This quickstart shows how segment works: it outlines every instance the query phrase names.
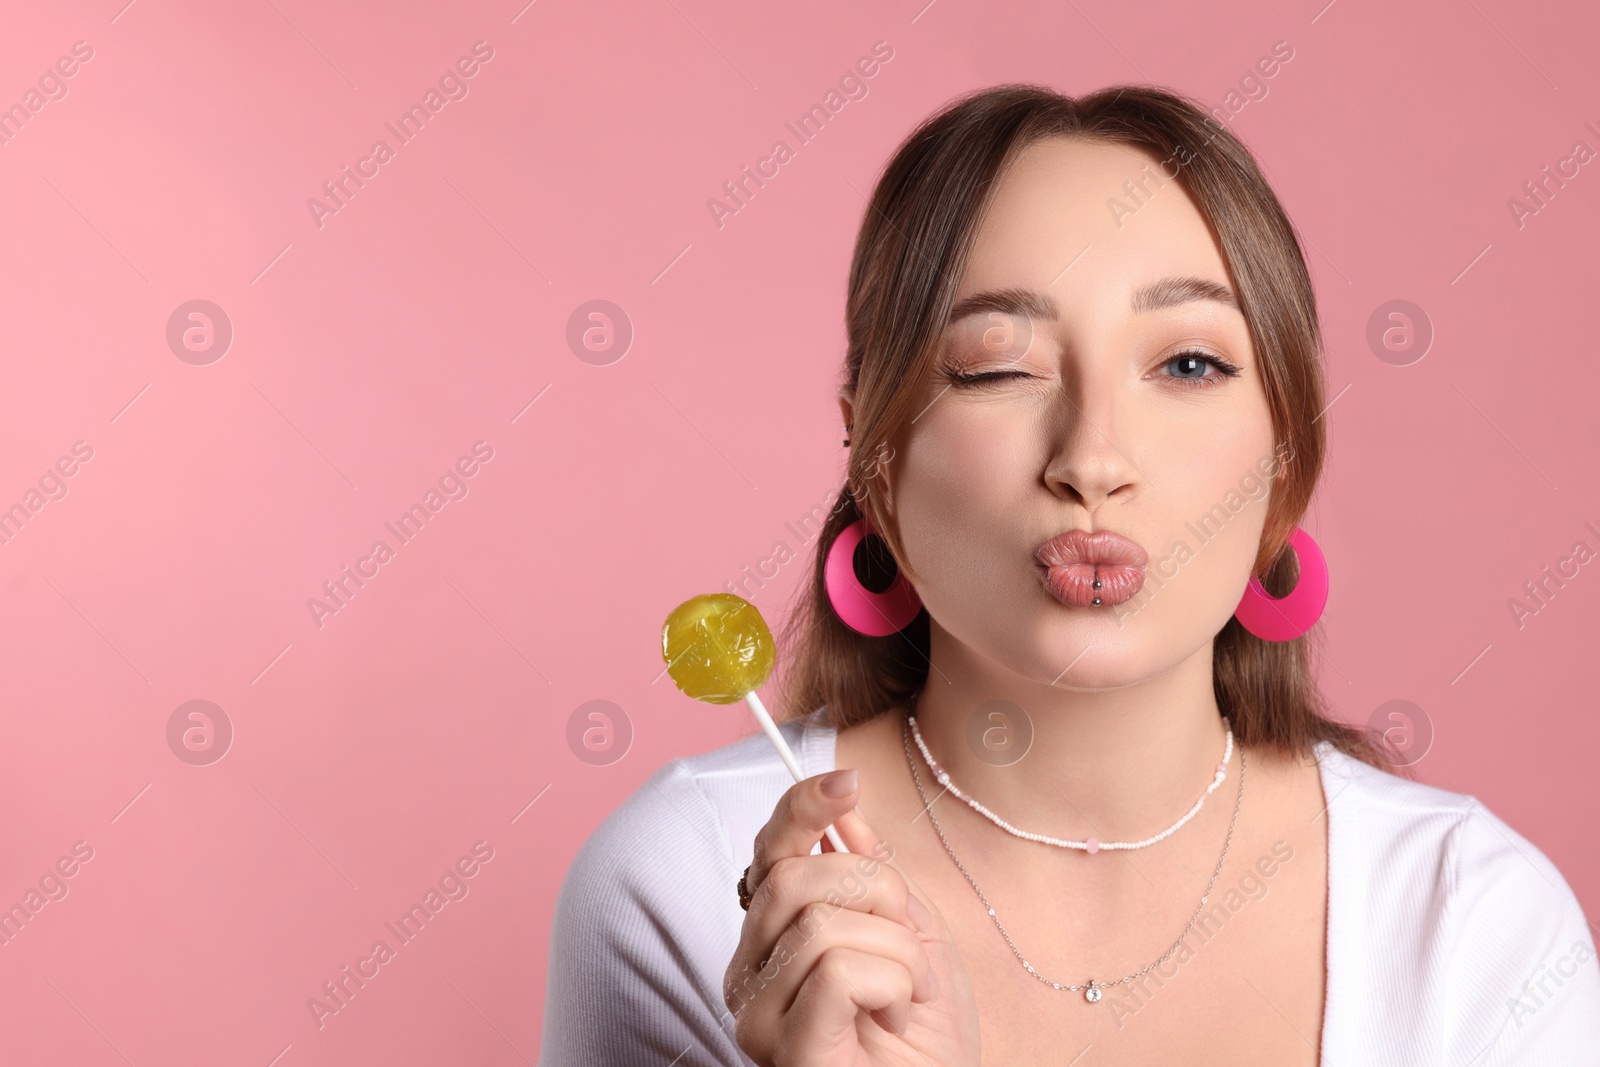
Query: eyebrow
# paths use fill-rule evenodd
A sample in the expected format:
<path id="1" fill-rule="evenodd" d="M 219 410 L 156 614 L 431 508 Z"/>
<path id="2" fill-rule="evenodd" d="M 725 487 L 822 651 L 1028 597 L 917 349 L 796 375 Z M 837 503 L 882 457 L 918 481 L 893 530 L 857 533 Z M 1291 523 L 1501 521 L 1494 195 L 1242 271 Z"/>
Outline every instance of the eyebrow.
<path id="1" fill-rule="evenodd" d="M 1212 281 L 1192 276 L 1172 276 L 1143 286 L 1132 295 L 1131 308 L 1134 314 L 1142 314 L 1190 302 L 1203 301 L 1215 302 L 1242 312 L 1238 300 L 1230 288 Z M 1061 318 L 1059 304 L 1046 292 L 1019 288 L 980 291 L 958 302 L 952 311 L 947 326 L 972 315 L 994 312 L 1054 320 Z"/>

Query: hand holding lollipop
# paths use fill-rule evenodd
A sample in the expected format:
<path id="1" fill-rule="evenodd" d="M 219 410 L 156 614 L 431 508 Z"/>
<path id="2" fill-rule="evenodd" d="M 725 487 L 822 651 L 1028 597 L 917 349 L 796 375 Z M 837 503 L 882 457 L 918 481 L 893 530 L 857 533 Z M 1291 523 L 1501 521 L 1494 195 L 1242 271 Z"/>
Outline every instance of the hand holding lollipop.
<path id="1" fill-rule="evenodd" d="M 717 593 L 693 597 L 673 610 L 662 625 L 662 654 L 674 682 L 686 695 L 711 704 L 731 704 L 743 698 L 797 783 L 805 778 L 803 770 L 755 690 L 770 675 L 776 659 L 772 635 L 756 607 L 734 594 Z M 842 854 L 850 851 L 832 825 L 824 830 L 834 849 Z"/>

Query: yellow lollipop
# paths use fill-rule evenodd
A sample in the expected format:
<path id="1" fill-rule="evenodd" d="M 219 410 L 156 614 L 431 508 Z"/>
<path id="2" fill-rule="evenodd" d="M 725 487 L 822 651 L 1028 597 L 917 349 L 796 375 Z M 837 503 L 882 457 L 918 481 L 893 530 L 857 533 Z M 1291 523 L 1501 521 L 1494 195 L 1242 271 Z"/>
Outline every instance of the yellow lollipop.
<path id="1" fill-rule="evenodd" d="M 671 611 L 662 628 L 662 654 L 675 685 L 687 695 L 703 702 L 722 705 L 744 700 L 797 783 L 806 777 L 794 754 L 755 691 L 768 677 L 775 663 L 775 649 L 771 632 L 755 606 L 734 594 L 716 593 L 692 597 Z M 825 832 L 836 851 L 850 852 L 832 825 Z"/>
<path id="2" fill-rule="evenodd" d="M 756 607 L 734 594 L 718 593 L 693 597 L 676 608 L 667 618 L 662 630 L 662 649 L 668 672 L 678 687 L 690 697 L 713 704 L 735 703 L 764 682 L 775 664 L 774 638 Z"/>

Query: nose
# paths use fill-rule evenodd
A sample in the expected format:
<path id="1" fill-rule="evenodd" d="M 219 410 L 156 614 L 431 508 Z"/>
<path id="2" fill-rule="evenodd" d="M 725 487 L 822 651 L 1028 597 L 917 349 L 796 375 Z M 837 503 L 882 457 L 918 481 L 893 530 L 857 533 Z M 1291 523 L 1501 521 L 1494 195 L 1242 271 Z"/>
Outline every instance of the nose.
<path id="1" fill-rule="evenodd" d="M 1056 439 L 1052 440 L 1051 456 L 1044 472 L 1045 485 L 1057 498 L 1080 505 L 1092 514 L 1111 498 L 1123 499 L 1135 491 L 1141 476 L 1118 442 L 1116 413 L 1110 389 L 1100 388 L 1093 390 L 1063 390 L 1059 398 L 1060 412 L 1049 422 Z"/>

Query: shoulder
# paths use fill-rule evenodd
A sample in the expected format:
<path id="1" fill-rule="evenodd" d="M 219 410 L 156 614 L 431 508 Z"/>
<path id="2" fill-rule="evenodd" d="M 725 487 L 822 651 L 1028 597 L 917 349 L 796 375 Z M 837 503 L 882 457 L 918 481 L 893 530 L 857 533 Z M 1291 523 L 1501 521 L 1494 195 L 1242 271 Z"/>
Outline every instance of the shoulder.
<path id="1" fill-rule="evenodd" d="M 1404 778 L 1349 757 L 1327 745 L 1318 746 L 1324 784 L 1331 828 L 1343 821 L 1345 834 L 1358 839 L 1377 867 L 1414 874 L 1431 870 L 1430 885 L 1460 912 L 1512 897 L 1527 905 L 1542 904 L 1582 921 L 1581 909 L 1560 872 L 1544 853 L 1475 797 Z"/>
<path id="2" fill-rule="evenodd" d="M 1550 1040 L 1553 1052 L 1581 1039 L 1600 1046 L 1600 965 L 1582 908 L 1560 871 L 1539 848 L 1473 796 L 1405 779 L 1347 756 L 1325 744 L 1317 747 L 1329 809 L 1329 980 L 1337 955 L 1335 938 L 1357 937 L 1379 947 L 1369 963 L 1393 966 L 1396 979 L 1410 986 L 1400 999 L 1413 1001 L 1409 1009 L 1439 1020 L 1442 1038 L 1474 1062 L 1503 1063 L 1497 1055 L 1477 1061 L 1478 1054 L 1513 1048 L 1524 1054 L 1531 1040 Z M 1539 1001 L 1558 1006 L 1541 1013 Z M 1542 981 L 1550 996 L 1537 992 Z"/>
<path id="3" fill-rule="evenodd" d="M 695 881 L 713 867 L 717 878 L 727 882 L 728 898 L 738 904 L 732 886 L 750 859 L 755 833 L 766 823 L 778 799 L 794 782 L 766 735 L 757 733 L 707 753 L 675 759 L 662 766 L 598 826 L 576 856 L 567 880 L 576 884 L 601 879 L 615 885 L 617 880 L 635 890 L 668 893 L 679 880 Z M 833 732 L 818 714 L 785 722 L 778 726 L 808 776 L 832 769 Z"/>
<path id="4" fill-rule="evenodd" d="M 561 884 L 552 927 L 544 1032 L 551 1062 L 626 1062 L 647 1052 L 669 1062 L 691 1044 L 721 1063 L 746 1063 L 733 1044 L 721 992 L 724 972 L 737 944 L 743 920 L 735 885 L 752 855 L 754 837 L 793 780 L 765 735 L 755 734 L 716 750 L 670 761 L 656 771 L 595 829 L 578 851 Z M 808 776 L 831 768 L 833 732 L 817 714 L 779 725 Z"/>

